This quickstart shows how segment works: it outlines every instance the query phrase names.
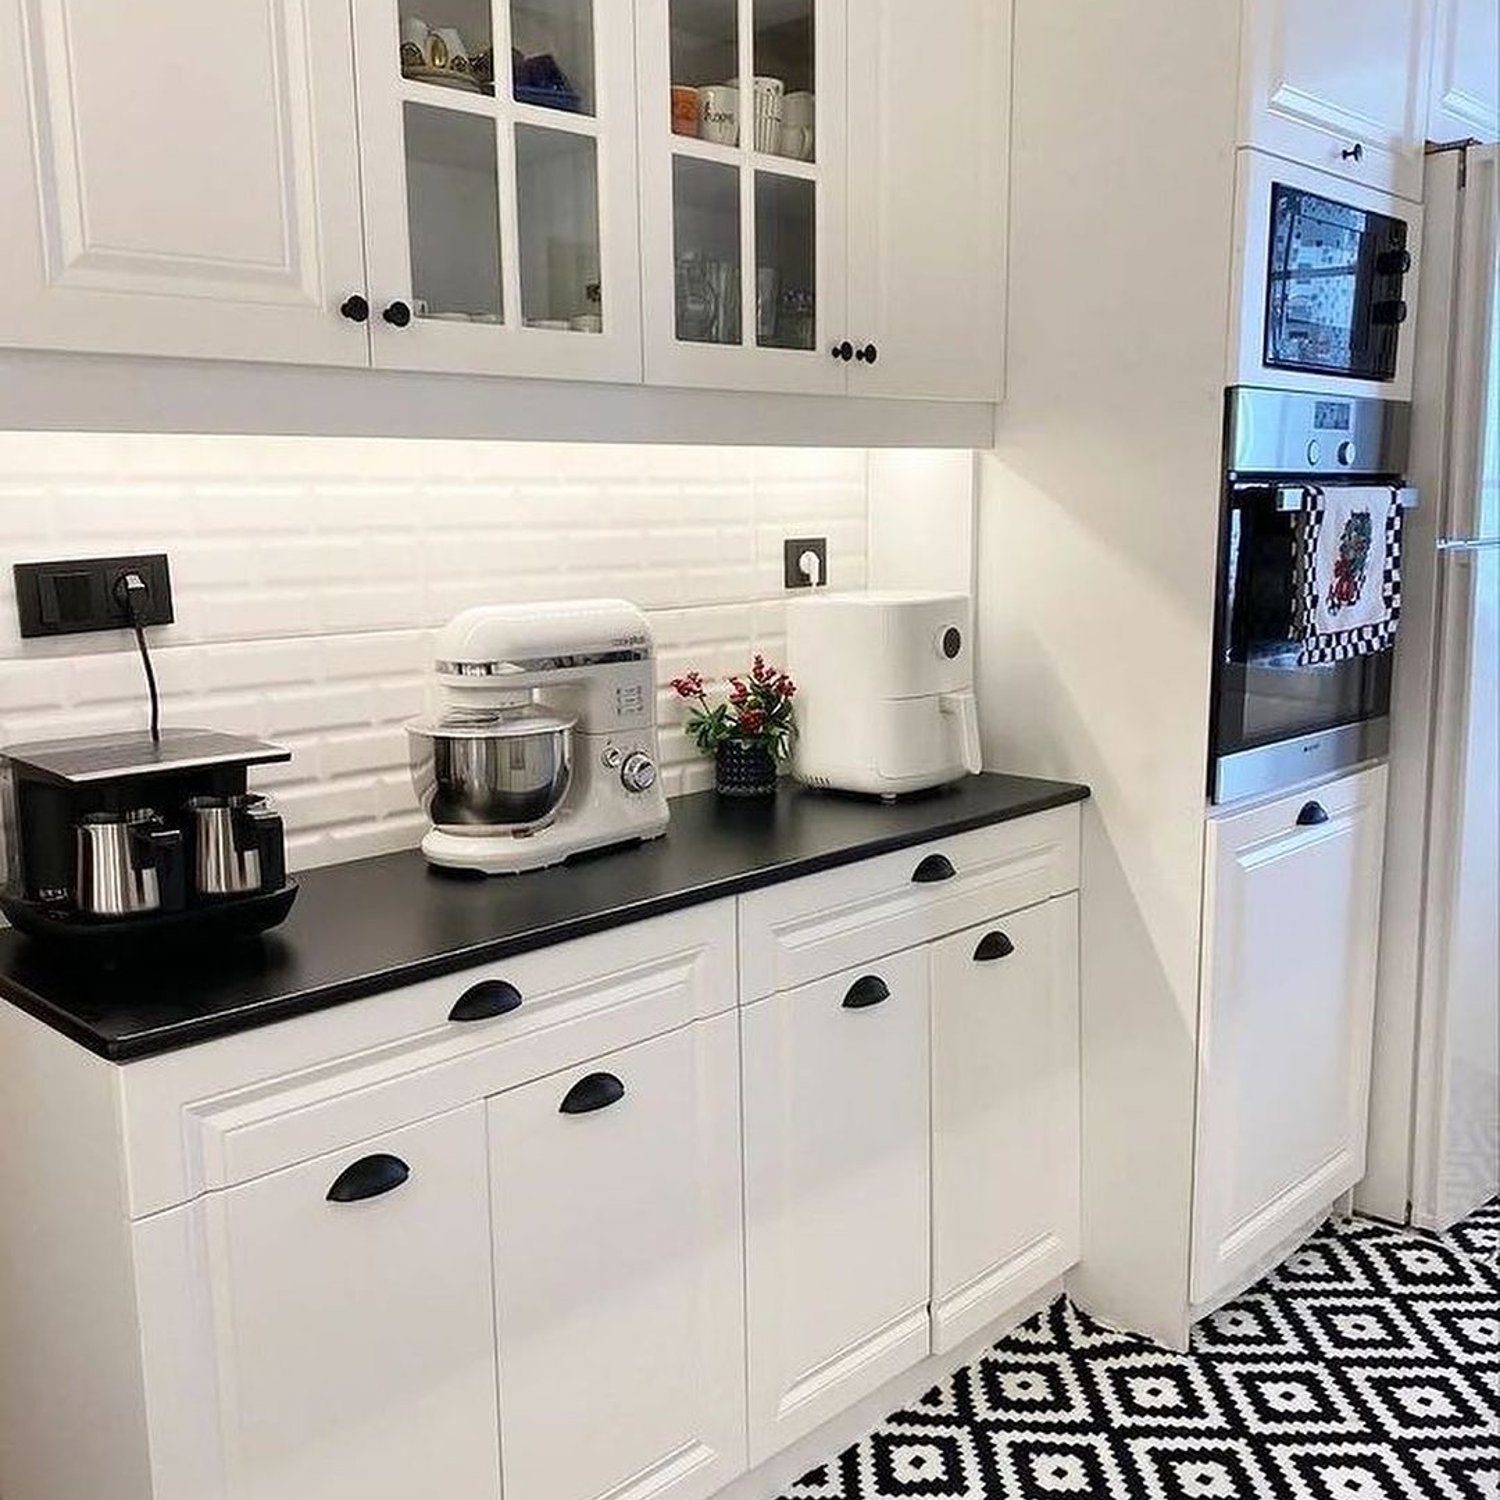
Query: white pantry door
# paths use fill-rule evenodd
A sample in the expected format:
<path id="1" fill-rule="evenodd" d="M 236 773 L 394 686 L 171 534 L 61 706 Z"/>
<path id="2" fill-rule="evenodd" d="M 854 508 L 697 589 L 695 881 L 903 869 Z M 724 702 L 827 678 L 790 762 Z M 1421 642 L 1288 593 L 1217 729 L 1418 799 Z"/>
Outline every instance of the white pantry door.
<path id="1" fill-rule="evenodd" d="M 5 205 L 0 245 L 0 346 L 364 366 L 370 358 L 366 326 L 339 309 L 364 289 L 349 15 L 345 0 L 214 0 L 7 0 L 0 8 L 0 189 Z"/>
<path id="2" fill-rule="evenodd" d="M 1386 769 L 1382 766 L 1210 823 L 1207 837 L 1204 984 L 1200 1007 L 1192 1301 L 1200 1306 L 1227 1289 L 1362 1177 L 1364 1169 L 1386 799 Z"/>

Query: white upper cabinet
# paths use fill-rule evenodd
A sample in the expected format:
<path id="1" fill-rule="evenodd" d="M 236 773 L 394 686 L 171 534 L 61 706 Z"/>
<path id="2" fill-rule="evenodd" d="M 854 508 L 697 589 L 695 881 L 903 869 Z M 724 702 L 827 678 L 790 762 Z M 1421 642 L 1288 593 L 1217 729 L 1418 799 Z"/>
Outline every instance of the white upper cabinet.
<path id="1" fill-rule="evenodd" d="M 367 364 L 368 342 L 364 326 L 339 316 L 341 303 L 364 289 L 348 8 L 344 0 L 221 0 L 208 11 L 195 0 L 10 0 L 0 8 L 0 186 L 7 204 L 0 238 L 0 345 L 326 364 Z"/>
<path id="2" fill-rule="evenodd" d="M 1500 0 L 1437 0 L 1427 134 L 1430 140 L 1440 143 L 1475 138 L 1489 143 L 1500 139 Z"/>
<path id="3" fill-rule="evenodd" d="M 846 360 L 831 351 L 851 340 L 847 317 L 846 0 L 637 0 L 637 51 L 640 83 L 641 203 L 646 379 L 655 384 L 834 394 L 844 392 L 852 342 Z"/>
<path id="4" fill-rule="evenodd" d="M 376 367 L 627 381 L 640 379 L 639 269 L 635 193 L 635 94 L 630 7 L 617 0 L 359 0 L 354 4 L 360 149 L 363 176 L 372 350 Z"/>
<path id="5" fill-rule="evenodd" d="M 1425 138 L 1433 0 L 1311 0 L 1245 0 L 1241 143 L 1420 201 Z"/>
<path id="6" fill-rule="evenodd" d="M 1386 770 L 1379 766 L 1323 787 L 1209 823 L 1203 992 L 1199 1020 L 1199 1077 L 1191 1299 L 1200 1306 L 1252 1275 L 1266 1257 L 1363 1175 L 1385 813 Z"/>
<path id="7" fill-rule="evenodd" d="M 1010 17 L 1009 0 L 856 0 L 849 17 L 850 282 L 849 329 L 857 351 L 849 379 L 850 394 L 997 401 L 1001 384 L 1008 149 Z"/>
<path id="8" fill-rule="evenodd" d="M 737 1015 L 727 1012 L 498 1096 L 489 1106 L 504 1495 L 510 1500 L 698 1500 L 722 1488 L 745 1467 L 745 1380 Z"/>

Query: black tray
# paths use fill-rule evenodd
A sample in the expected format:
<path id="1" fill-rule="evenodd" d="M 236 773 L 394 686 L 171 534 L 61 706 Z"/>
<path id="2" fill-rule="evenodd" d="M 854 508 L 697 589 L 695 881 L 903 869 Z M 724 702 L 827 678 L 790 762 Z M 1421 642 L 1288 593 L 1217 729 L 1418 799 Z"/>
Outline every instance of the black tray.
<path id="1" fill-rule="evenodd" d="M 17 930 L 36 940 L 67 947 L 73 954 L 113 961 L 140 951 L 159 952 L 163 943 L 178 948 L 256 936 L 281 923 L 289 913 L 298 893 L 297 882 L 289 881 L 279 889 L 192 907 L 184 910 L 113 920 L 81 917 L 75 914 L 60 914 L 23 899 L 0 895 L 0 910 Z"/>

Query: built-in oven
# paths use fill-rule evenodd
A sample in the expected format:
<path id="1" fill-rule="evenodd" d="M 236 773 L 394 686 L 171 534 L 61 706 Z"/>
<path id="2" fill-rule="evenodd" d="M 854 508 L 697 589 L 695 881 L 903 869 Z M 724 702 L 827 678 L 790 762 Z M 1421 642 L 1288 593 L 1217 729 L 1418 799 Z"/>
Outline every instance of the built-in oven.
<path id="1" fill-rule="evenodd" d="M 1230 384 L 1337 390 L 1342 393 L 1404 399 L 1410 395 L 1411 363 L 1406 332 L 1412 316 L 1416 282 L 1414 262 L 1420 246 L 1421 206 L 1253 151 L 1242 152 L 1237 189 L 1239 306 Z"/>
<path id="2" fill-rule="evenodd" d="M 1392 659 L 1390 648 L 1309 662 L 1298 616 L 1304 582 L 1303 532 L 1308 508 L 1336 487 L 1351 501 L 1362 488 L 1387 508 L 1415 503 L 1415 493 L 1404 486 L 1409 408 L 1405 403 L 1238 386 L 1227 392 L 1208 793 L 1215 804 L 1271 793 L 1382 755 L 1387 751 Z"/>

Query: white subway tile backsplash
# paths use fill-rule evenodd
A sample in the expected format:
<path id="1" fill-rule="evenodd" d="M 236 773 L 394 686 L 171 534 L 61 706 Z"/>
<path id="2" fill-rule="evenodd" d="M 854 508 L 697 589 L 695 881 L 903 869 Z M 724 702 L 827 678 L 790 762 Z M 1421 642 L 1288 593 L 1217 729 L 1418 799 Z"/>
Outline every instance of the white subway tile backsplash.
<path id="1" fill-rule="evenodd" d="M 827 535 L 833 585 L 860 588 L 866 577 L 866 455 L 859 451 L 0 433 L 0 554 L 4 561 L 158 550 L 170 553 L 177 621 L 151 633 L 166 721 L 271 737 L 294 751 L 290 764 L 257 769 L 256 784 L 274 792 L 288 819 L 290 861 L 297 868 L 413 846 L 425 828 L 409 787 L 404 721 L 424 711 L 433 631 L 469 605 L 599 595 L 627 597 L 648 610 L 658 641 L 664 784 L 672 796 L 711 786 L 712 770 L 680 732 L 681 704 L 665 684 L 692 667 L 718 677 L 743 669 L 757 649 L 776 659 L 785 646 L 781 542 L 786 535 Z M 19 640 L 9 567 L 0 568 L 0 743 L 145 726 L 143 675 L 132 641 L 122 633 L 33 642 Z"/>

